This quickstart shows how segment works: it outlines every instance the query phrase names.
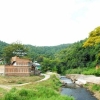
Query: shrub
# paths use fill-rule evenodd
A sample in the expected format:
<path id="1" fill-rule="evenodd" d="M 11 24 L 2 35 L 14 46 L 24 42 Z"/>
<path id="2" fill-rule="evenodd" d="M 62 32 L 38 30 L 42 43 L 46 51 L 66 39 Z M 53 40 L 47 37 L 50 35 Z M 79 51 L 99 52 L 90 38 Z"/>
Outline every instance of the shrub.
<path id="1" fill-rule="evenodd" d="M 11 90 L 5 95 L 3 100 L 74 100 L 72 97 L 68 96 L 63 96 L 57 91 L 60 87 L 60 83 L 58 79 L 57 80 L 56 76 L 51 76 L 51 78 L 46 81 L 40 83 L 27 85 L 27 87 L 22 88 L 24 89 L 18 90 L 15 88 L 14 88 Z M 27 88 L 28 86 L 28 90 Z"/>
<path id="2" fill-rule="evenodd" d="M 100 91 L 100 85 L 95 84 L 92 86 L 92 90 L 96 91 Z"/>

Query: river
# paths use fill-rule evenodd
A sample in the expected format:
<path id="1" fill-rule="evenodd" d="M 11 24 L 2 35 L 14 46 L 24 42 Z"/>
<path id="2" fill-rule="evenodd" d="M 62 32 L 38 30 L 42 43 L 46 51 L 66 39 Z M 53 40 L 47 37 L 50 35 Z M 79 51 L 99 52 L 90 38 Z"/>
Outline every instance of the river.
<path id="1" fill-rule="evenodd" d="M 63 95 L 67 95 L 72 96 L 76 99 L 74 100 L 97 100 L 93 95 L 91 92 L 84 88 L 77 85 L 71 81 L 72 80 L 65 77 L 61 77 L 60 80 L 61 78 L 61 82 L 62 80 L 65 84 L 66 82 L 65 86 L 62 87 L 61 94 Z"/>

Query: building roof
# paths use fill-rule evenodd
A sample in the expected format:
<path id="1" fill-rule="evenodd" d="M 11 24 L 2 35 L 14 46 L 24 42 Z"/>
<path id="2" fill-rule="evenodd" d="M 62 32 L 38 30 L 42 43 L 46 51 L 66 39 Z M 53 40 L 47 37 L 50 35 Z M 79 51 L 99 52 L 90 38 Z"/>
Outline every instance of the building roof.
<path id="1" fill-rule="evenodd" d="M 15 56 L 11 58 L 11 63 L 16 62 L 24 62 L 29 63 L 27 62 L 32 62 L 32 61 L 28 59 L 20 58 L 16 56 Z"/>

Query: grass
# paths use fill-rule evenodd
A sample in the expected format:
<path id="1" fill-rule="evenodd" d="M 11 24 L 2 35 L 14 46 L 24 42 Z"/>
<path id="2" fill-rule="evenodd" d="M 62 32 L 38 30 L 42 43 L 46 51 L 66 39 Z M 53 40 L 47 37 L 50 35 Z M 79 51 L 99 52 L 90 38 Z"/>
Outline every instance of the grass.
<path id="1" fill-rule="evenodd" d="M 7 90 L 0 88 L 0 97 L 2 98 L 4 95 L 5 94 L 7 93 Z"/>
<path id="2" fill-rule="evenodd" d="M 96 84 L 88 83 L 89 84 L 85 84 L 84 87 L 90 90 L 95 96 L 98 100 L 100 100 L 100 84 Z"/>
<path id="3" fill-rule="evenodd" d="M 85 69 L 86 68 L 77 67 L 79 68 L 69 69 L 64 72 L 67 74 L 81 74 Z"/>
<path id="4" fill-rule="evenodd" d="M 28 86 L 28 89 L 31 89 L 34 88 L 32 89 L 43 86 L 46 87 L 51 88 L 55 90 L 59 91 L 60 85 L 61 87 L 61 81 L 60 83 L 59 79 L 54 76 L 51 76 L 51 78 L 47 80 L 42 82 L 34 83 L 23 86 L 23 88 L 27 88 Z"/>
<path id="5" fill-rule="evenodd" d="M 95 68 L 89 68 L 85 70 L 84 69 L 83 74 L 87 75 L 91 75 L 100 76 L 100 69 L 96 70 Z"/>
<path id="6" fill-rule="evenodd" d="M 13 76 L 0 76 L 0 84 L 7 85 L 17 84 L 21 84 L 30 82 L 34 82 L 39 80 L 43 78 L 43 76 L 35 76 L 23 77 L 19 77 L 15 76 L 17 77 Z"/>
<path id="7" fill-rule="evenodd" d="M 94 91 L 96 91 L 100 92 L 100 85 L 94 84 L 93 84 L 91 89 Z"/>
<path id="8" fill-rule="evenodd" d="M 52 76 L 51 77 L 51 78 L 47 80 L 42 82 L 34 83 L 24 86 L 19 89 L 14 88 L 9 91 L 9 92 L 5 94 L 3 98 L 0 100 L 74 100 L 72 97 L 60 95 L 59 90 L 59 89 L 61 85 L 61 84 L 58 78 L 54 75 Z"/>
<path id="9" fill-rule="evenodd" d="M 96 70 L 96 69 L 92 67 L 93 68 L 90 67 L 86 68 L 82 68 L 81 67 L 74 69 L 70 69 L 66 70 L 66 74 L 80 74 L 91 75 L 100 76 L 100 69 Z"/>

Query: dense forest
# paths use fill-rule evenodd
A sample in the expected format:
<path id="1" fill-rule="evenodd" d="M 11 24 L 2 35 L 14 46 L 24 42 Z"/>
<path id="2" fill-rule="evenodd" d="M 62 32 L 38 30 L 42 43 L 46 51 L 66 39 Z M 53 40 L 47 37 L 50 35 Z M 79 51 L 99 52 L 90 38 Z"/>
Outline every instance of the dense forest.
<path id="1" fill-rule="evenodd" d="M 55 54 L 68 47 L 70 44 L 60 44 L 62 45 L 54 46 L 35 46 L 29 45 L 25 45 L 28 49 L 28 54 L 29 58 L 30 58 L 34 61 L 35 60 L 39 61 L 42 60 L 43 57 L 50 58 L 48 59 L 53 59 Z"/>
<path id="2" fill-rule="evenodd" d="M 49 70 L 50 71 L 57 71 L 59 73 L 65 73 L 66 71 L 66 70 L 70 69 L 74 69 L 81 68 L 79 69 L 88 68 L 93 68 L 98 64 L 100 64 L 100 27 L 95 28 L 93 31 L 92 30 L 89 34 L 88 38 L 85 39 L 74 43 L 72 44 L 64 44 L 56 46 L 46 46 L 42 47 L 29 45 L 24 45 L 28 50 L 27 55 L 25 55 L 33 61 L 38 61 L 41 65 L 43 73 L 44 72 Z M 0 56 L 2 59 L 3 55 L 3 48 L 4 48 L 9 45 L 11 45 L 4 42 L 0 41 Z"/>
<path id="3" fill-rule="evenodd" d="M 65 70 L 72 69 L 85 69 L 83 68 L 87 69 L 90 68 L 88 69 L 96 68 L 94 67 L 98 64 L 100 64 L 100 27 L 95 28 L 93 31 L 92 30 L 89 34 L 89 37 L 88 38 L 77 42 L 70 45 L 66 48 L 62 50 L 57 53 L 54 54 L 54 58 L 53 59 L 49 58 L 44 58 L 42 63 L 43 67 L 44 72 L 45 71 L 49 70 L 53 71 L 57 71 L 59 73 L 64 73 L 67 71 Z"/>
<path id="4" fill-rule="evenodd" d="M 28 53 L 24 56 L 32 60 L 33 61 L 37 60 L 38 61 L 40 62 L 43 61 L 44 56 L 45 57 L 51 59 L 53 59 L 55 54 L 64 49 L 68 47 L 70 44 L 63 44 L 56 46 L 36 46 L 21 44 L 20 42 L 18 43 L 19 42 L 14 42 L 11 44 L 6 43 L 2 41 L 0 41 L 0 58 L 7 58 L 7 56 L 10 56 L 8 58 L 12 58 L 10 57 L 15 55 L 12 53 L 16 51 L 14 50 L 17 50 L 21 48 L 22 49 L 23 47 L 23 51 L 25 47 L 27 50 L 24 50 Z M 6 55 L 5 53 L 6 51 Z"/>

